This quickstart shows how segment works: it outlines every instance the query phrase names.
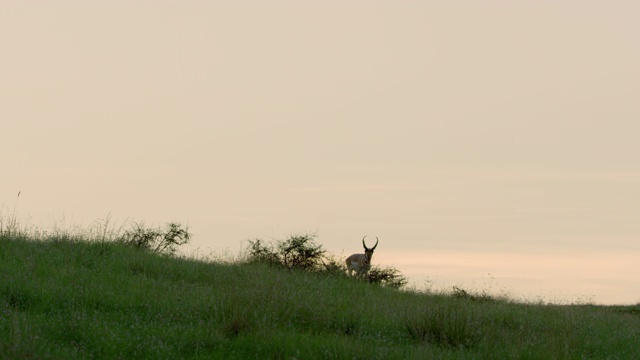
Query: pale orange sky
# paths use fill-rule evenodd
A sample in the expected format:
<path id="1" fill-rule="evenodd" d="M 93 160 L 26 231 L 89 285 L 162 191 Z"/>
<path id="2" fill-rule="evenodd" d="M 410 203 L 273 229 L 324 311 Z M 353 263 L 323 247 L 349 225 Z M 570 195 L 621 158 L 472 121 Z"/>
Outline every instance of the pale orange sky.
<path id="1" fill-rule="evenodd" d="M 639 1 L 486 0 L 426 1 L 3 1 L 0 11 L 0 123 L 0 204 L 40 227 L 60 219 L 87 224 L 110 213 L 117 222 L 129 218 L 157 225 L 174 220 L 189 224 L 195 235 L 192 246 L 202 251 L 239 250 L 244 240 L 257 237 L 282 238 L 292 232 L 317 231 L 324 246 L 333 253 L 346 255 L 361 250 L 360 239 L 365 235 L 381 237 L 374 260 L 446 286 L 472 281 L 488 272 L 516 294 L 547 293 L 549 289 L 574 285 L 569 296 L 593 296 L 596 302 L 640 302 L 640 287 L 632 259 L 640 254 L 640 144 L 640 42 Z M 456 266 L 471 256 L 481 267 Z M 538 279 L 525 290 L 517 287 L 535 275 Z M 613 286 L 601 288 L 602 276 Z"/>

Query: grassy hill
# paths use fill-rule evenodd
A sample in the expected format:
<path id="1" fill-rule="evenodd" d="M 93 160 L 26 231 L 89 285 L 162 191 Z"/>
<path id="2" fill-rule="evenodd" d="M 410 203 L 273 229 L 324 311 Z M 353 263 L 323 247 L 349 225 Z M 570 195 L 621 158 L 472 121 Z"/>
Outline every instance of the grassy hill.
<path id="1" fill-rule="evenodd" d="M 536 359 L 570 358 L 619 359 L 640 358 L 640 306 L 616 306 L 522 304 L 503 300 L 394 290 L 343 277 L 284 270 L 259 264 L 214 263 L 161 255 L 116 243 L 44 239 L 37 240 L 0 234 L 0 359 L 142 358 L 159 359 L 197 358 L 212 359 L 500 359 L 509 358 Z"/>

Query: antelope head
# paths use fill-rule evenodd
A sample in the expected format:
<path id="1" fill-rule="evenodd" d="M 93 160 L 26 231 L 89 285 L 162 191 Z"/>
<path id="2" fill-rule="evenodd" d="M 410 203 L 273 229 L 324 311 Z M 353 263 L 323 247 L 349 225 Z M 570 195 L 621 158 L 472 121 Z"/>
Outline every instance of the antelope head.
<path id="1" fill-rule="evenodd" d="M 350 256 L 346 259 L 346 264 L 350 276 L 354 270 L 358 276 L 366 275 L 371 267 L 371 261 L 374 251 L 378 244 L 378 239 L 376 236 L 376 243 L 372 248 L 368 248 L 365 242 L 366 234 L 362 241 L 365 252 L 364 254 L 354 254 Z"/>

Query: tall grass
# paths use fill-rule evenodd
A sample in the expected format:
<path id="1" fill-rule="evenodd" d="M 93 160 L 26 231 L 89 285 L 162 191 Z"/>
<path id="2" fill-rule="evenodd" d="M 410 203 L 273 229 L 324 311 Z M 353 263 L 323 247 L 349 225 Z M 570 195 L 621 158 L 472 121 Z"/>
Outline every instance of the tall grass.
<path id="1" fill-rule="evenodd" d="M 209 262 L 144 251 L 121 242 L 105 241 L 85 241 L 78 237 L 41 237 L 36 239 L 3 231 L 0 235 L 0 358 L 12 359 L 137 358 L 300 359 L 495 359 L 513 358 L 536 359 L 631 359 L 640 357 L 640 306 L 612 307 L 585 305 L 557 305 L 523 304 L 503 299 L 403 291 L 323 273 L 289 270 L 260 263 L 236 262 Z"/>

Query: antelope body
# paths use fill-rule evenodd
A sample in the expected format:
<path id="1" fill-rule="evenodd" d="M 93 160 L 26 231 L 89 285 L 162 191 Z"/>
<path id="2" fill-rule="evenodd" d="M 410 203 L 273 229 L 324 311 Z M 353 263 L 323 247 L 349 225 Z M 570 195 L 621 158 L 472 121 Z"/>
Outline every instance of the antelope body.
<path id="1" fill-rule="evenodd" d="M 373 253 L 378 244 L 378 239 L 376 236 L 376 244 L 371 248 L 367 247 L 365 242 L 366 234 L 362 241 L 365 252 L 364 254 L 352 254 L 346 259 L 346 263 L 348 271 L 351 277 L 354 270 L 358 276 L 366 275 L 371 267 L 371 261 Z"/>

